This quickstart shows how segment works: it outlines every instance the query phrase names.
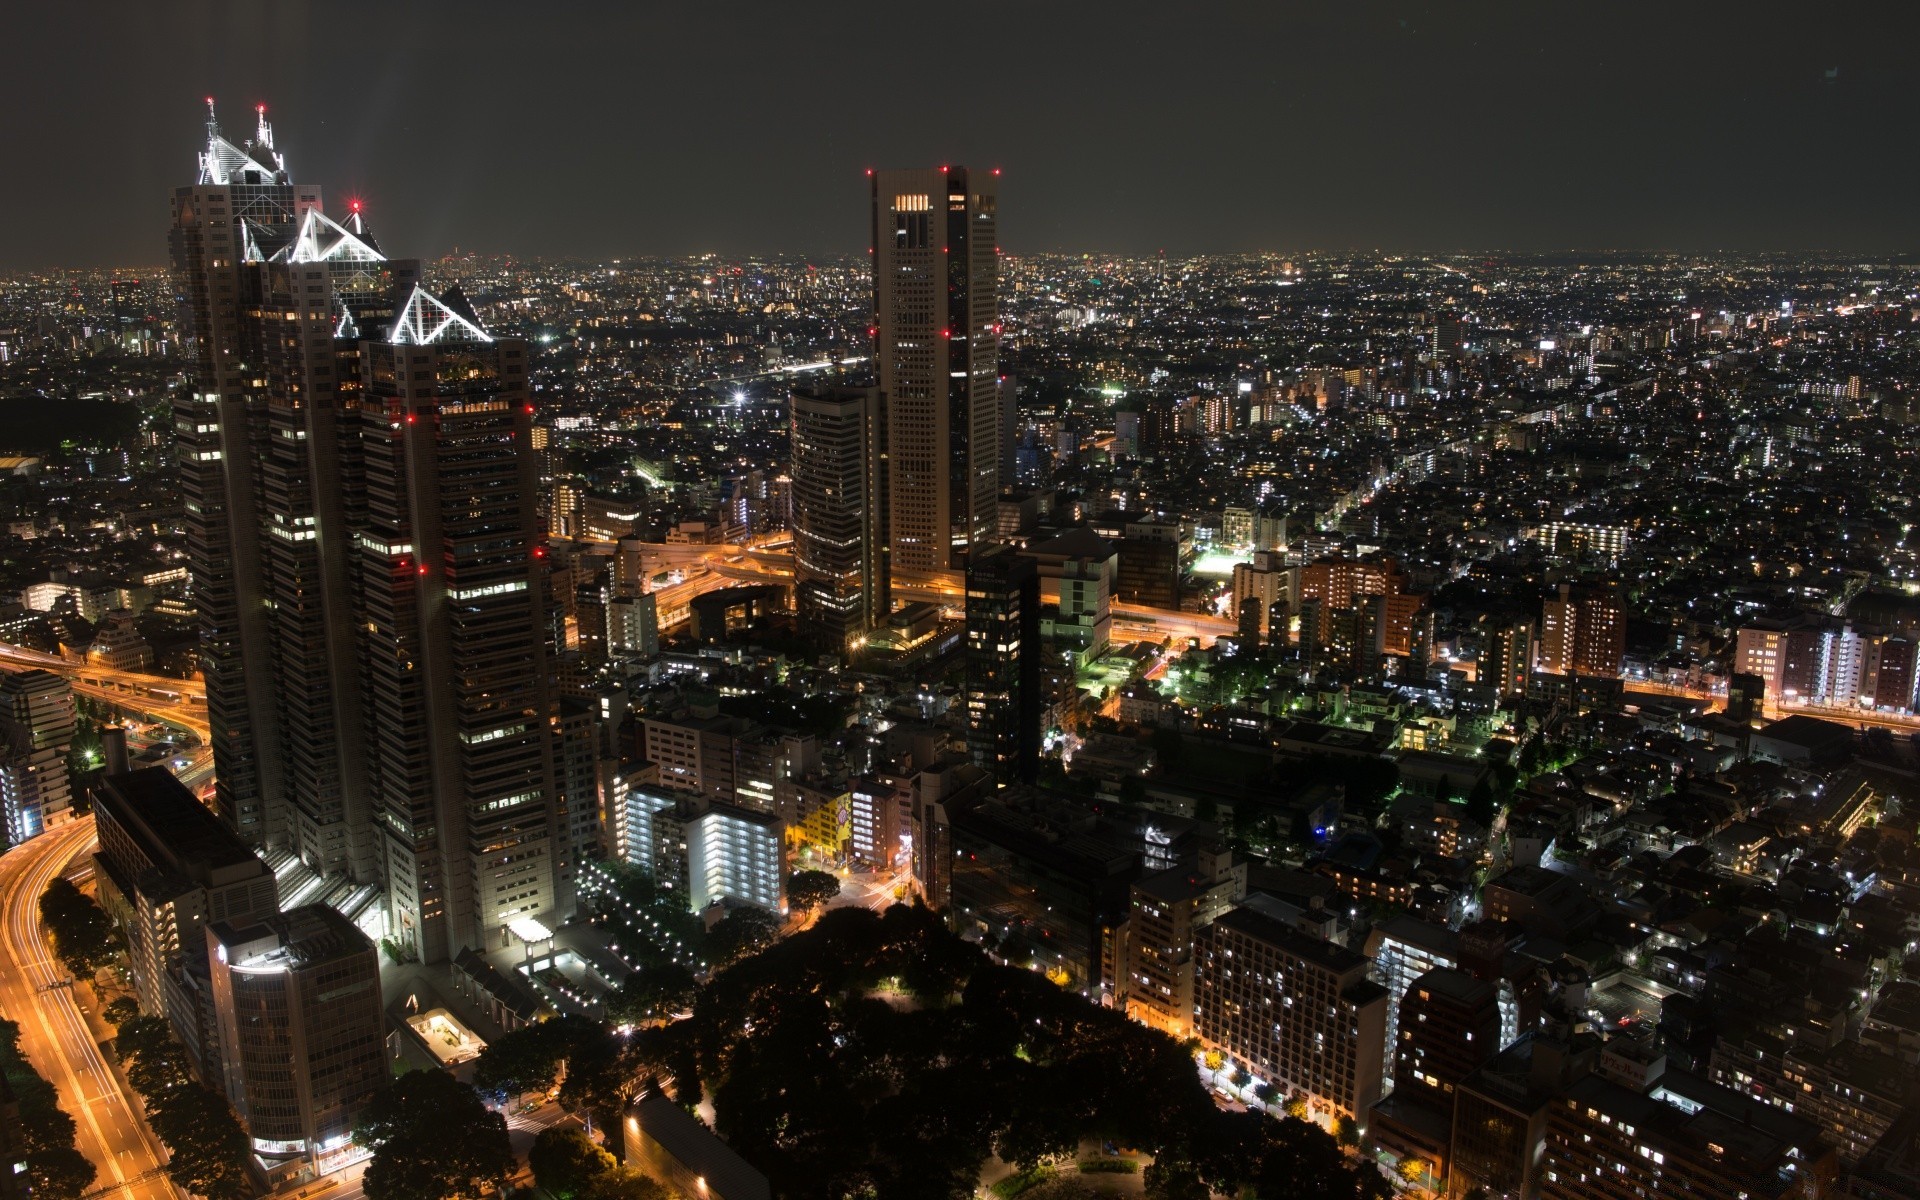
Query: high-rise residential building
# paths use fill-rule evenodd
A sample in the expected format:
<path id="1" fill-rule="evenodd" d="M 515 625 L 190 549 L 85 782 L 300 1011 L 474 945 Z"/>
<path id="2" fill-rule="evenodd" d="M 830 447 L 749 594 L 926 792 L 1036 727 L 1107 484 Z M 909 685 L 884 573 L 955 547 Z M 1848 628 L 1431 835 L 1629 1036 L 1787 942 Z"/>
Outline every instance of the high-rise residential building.
<path id="1" fill-rule="evenodd" d="M 1251 601 L 1254 606 L 1255 634 L 1263 634 L 1272 642 L 1288 641 L 1286 624 L 1275 626 L 1275 618 L 1286 620 L 1297 607 L 1300 593 L 1301 568 L 1286 566 L 1277 552 L 1256 550 L 1251 562 L 1235 564 L 1232 577 L 1234 611 L 1238 612 Z"/>
<path id="2" fill-rule="evenodd" d="M 644 871 L 664 887 L 684 896 L 690 909 L 700 911 L 715 903 L 751 904 L 777 912 L 784 910 L 786 824 L 778 816 L 716 801 L 704 796 L 673 795 L 641 779 L 616 782 L 613 802 L 620 806 L 617 857 Z"/>
<path id="3" fill-rule="evenodd" d="M 552 842 L 558 811 L 549 727 L 556 714 L 548 658 L 546 587 L 524 344 L 488 334 L 456 289 L 439 298 L 420 287 L 417 263 L 386 259 L 353 206 L 344 224 L 324 214 L 319 188 L 293 184 L 262 112 L 253 140 L 236 147 L 210 116 L 198 183 L 174 193 L 172 251 L 193 380 L 175 402 L 176 439 L 221 818 L 250 846 L 290 853 L 315 872 L 385 889 L 392 936 L 430 962 L 504 938 L 505 925 L 521 917 L 565 918 L 565 898 L 555 886 Z"/>
<path id="4" fill-rule="evenodd" d="M 1640 1197 L 1683 1195 L 1704 1200 L 1749 1200 L 1753 1197 L 1797 1197 L 1814 1200 L 1834 1192 L 1837 1173 L 1836 1155 L 1815 1124 L 1753 1099 L 1679 1072 L 1666 1072 L 1645 1094 L 1595 1073 L 1576 1080 L 1549 1105 L 1539 1196 L 1544 1200 L 1636 1200 Z"/>
<path id="5" fill-rule="evenodd" d="M 966 567 L 966 626 L 965 675 L 969 753 L 974 763 L 993 772 L 1001 786 L 1014 781 L 1032 782 L 1037 773 L 1040 735 L 1040 586 L 1036 562 L 1010 548 L 999 546 L 973 556 Z"/>
<path id="6" fill-rule="evenodd" d="M 325 1167 L 327 1155 L 346 1151 L 358 1107 L 390 1080 L 376 946 L 353 923 L 326 906 L 314 904 L 248 921 L 211 921 L 205 934 L 225 1093 L 248 1130 L 254 1154 L 271 1180 L 304 1166 Z"/>
<path id="7" fill-rule="evenodd" d="M 1387 990 L 1367 978 L 1368 959 L 1352 950 L 1313 938 L 1262 912 L 1240 907 L 1219 917 L 1196 933 L 1194 990 L 1197 1033 L 1200 1039 L 1282 1095 L 1300 1097 L 1322 1118 L 1351 1120 L 1363 1133 L 1373 1103 L 1380 1097 L 1388 1002 Z"/>
<path id="8" fill-rule="evenodd" d="M 1485 634 L 1479 664 L 1478 681 L 1495 688 L 1501 697 L 1522 697 L 1526 695 L 1531 672 L 1534 640 L 1531 620 L 1519 619 L 1506 621 L 1493 627 Z"/>
<path id="9" fill-rule="evenodd" d="M 1433 1180 L 1447 1173 L 1457 1088 L 1501 1050 L 1501 1014 L 1495 987 L 1461 971 L 1442 968 L 1422 973 L 1399 1000 L 1399 1039 L 1387 1048 L 1395 1091 L 1374 1106 L 1370 1132 L 1376 1144 L 1404 1162 L 1416 1160 Z"/>
<path id="10" fill-rule="evenodd" d="M 65 760 L 75 728 L 75 710 L 71 685 L 63 678 L 45 670 L 32 670 L 0 677 L 0 814 L 7 846 L 19 845 L 71 816 L 71 789 Z"/>
<path id="11" fill-rule="evenodd" d="M 1246 898 L 1247 866 L 1225 848 L 1203 847 L 1193 867 L 1178 867 L 1144 876 L 1132 883 L 1128 916 L 1120 932 L 1120 968 L 1115 984 L 1115 1000 L 1132 1018 L 1181 1039 L 1192 1035 L 1194 1000 L 1194 937 L 1197 930 Z"/>
<path id="12" fill-rule="evenodd" d="M 859 647 L 872 629 L 884 622 L 890 609 L 887 543 L 883 408 L 878 388 L 824 387 L 816 389 L 794 388 L 790 403 L 792 502 L 795 598 L 800 632 L 824 650 L 841 655 Z"/>
<path id="13" fill-rule="evenodd" d="M 1000 468 L 1000 405 L 996 175 L 955 166 L 929 170 L 882 170 L 871 176 L 876 381 L 884 397 L 886 424 L 888 540 L 893 571 L 932 571 L 960 565 L 970 549 L 991 539 L 996 526 Z"/>
<path id="14" fill-rule="evenodd" d="M 1407 576 L 1392 559 L 1356 559 L 1336 558 L 1309 563 L 1300 573 L 1298 592 L 1303 614 L 1307 602 L 1318 602 L 1315 644 L 1331 648 L 1335 663 L 1369 674 L 1383 656 L 1411 659 L 1423 671 L 1430 651 L 1431 618 L 1426 596 L 1408 592 Z M 1302 641 L 1308 639 L 1303 616 Z"/>
<path id="15" fill-rule="evenodd" d="M 1626 615 L 1616 588 L 1579 588 L 1569 584 L 1560 584 L 1553 595 L 1543 600 L 1539 660 L 1540 668 L 1550 673 L 1618 677 L 1625 651 Z"/>

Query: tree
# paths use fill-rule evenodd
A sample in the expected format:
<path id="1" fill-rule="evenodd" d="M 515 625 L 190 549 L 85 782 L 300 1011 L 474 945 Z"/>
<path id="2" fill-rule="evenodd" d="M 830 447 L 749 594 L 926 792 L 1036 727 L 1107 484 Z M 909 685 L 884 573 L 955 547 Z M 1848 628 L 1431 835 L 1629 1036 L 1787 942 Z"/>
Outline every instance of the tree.
<path id="1" fill-rule="evenodd" d="M 830 872 L 818 870 L 800 870 L 790 876 L 787 882 L 787 895 L 790 906 L 799 910 L 812 910 L 823 906 L 839 895 L 841 888 L 839 879 Z"/>
<path id="2" fill-rule="evenodd" d="M 558 1021 L 533 1023 L 511 1031 L 487 1044 L 475 1064 L 472 1084 L 479 1092 L 500 1102 L 532 1092 L 543 1092 L 553 1086 L 565 1054 Z"/>
<path id="3" fill-rule="evenodd" d="M 615 1169 L 617 1165 L 614 1157 L 580 1130 L 561 1126 L 553 1126 L 541 1131 L 529 1151 L 527 1161 L 539 1186 L 560 1200 L 575 1200 L 596 1176 Z"/>
<path id="4" fill-rule="evenodd" d="M 1537 736 L 1528 739 L 1522 746 L 1519 756 L 1518 764 L 1520 772 L 1524 775 L 1531 775 L 1537 773 L 1541 767 L 1542 753 L 1541 739 Z"/>
<path id="5" fill-rule="evenodd" d="M 57 1106 L 57 1091 L 31 1068 L 19 1051 L 19 1026 L 0 1018 L 0 1090 L 10 1091 L 17 1106 L 16 1132 L 31 1193 L 42 1200 L 76 1200 L 91 1187 L 97 1173 L 95 1166 L 74 1148 L 75 1121 Z"/>
<path id="6" fill-rule="evenodd" d="M 119 947 L 113 924 L 100 907 L 64 877 L 56 877 L 41 895 L 39 906 L 42 922 L 52 934 L 57 958 L 77 978 L 88 978 L 112 961 Z"/>
<path id="7" fill-rule="evenodd" d="M 723 968 L 743 959 L 773 944 L 778 935 L 779 921 L 770 911 L 754 906 L 743 906 L 734 909 L 714 927 L 708 936 L 706 946 L 709 959 L 716 969 Z"/>
<path id="8" fill-rule="evenodd" d="M 676 1200 L 676 1194 L 652 1178 L 633 1170 L 617 1168 L 596 1175 L 587 1181 L 575 1200 Z"/>
<path id="9" fill-rule="evenodd" d="M 644 965 L 630 976 L 606 1002 L 606 1017 L 615 1024 L 639 1024 L 666 1019 L 690 1008 L 698 989 L 697 980 L 688 968 L 669 959 Z"/>
<path id="10" fill-rule="evenodd" d="M 374 1151 L 362 1183 L 369 1200 L 445 1200 L 452 1196 L 472 1196 L 509 1176 L 516 1166 L 503 1116 L 486 1108 L 475 1091 L 441 1070 L 423 1070 L 405 1074 L 374 1095 L 363 1108 L 353 1134 L 356 1143 Z"/>
<path id="11" fill-rule="evenodd" d="M 1465 802 L 1466 811 L 1469 818 L 1483 827 L 1490 829 L 1497 814 L 1497 806 L 1493 790 L 1487 779 L 1482 779 L 1471 792 Z"/>
<path id="12" fill-rule="evenodd" d="M 148 1121 L 155 1134 L 169 1147 L 168 1176 L 185 1191 L 210 1200 L 246 1200 L 254 1191 L 245 1166 L 250 1147 L 248 1137 L 225 1097 L 198 1083 L 189 1083 L 166 1092 L 147 1104 Z"/>
<path id="13" fill-rule="evenodd" d="M 168 1176 L 184 1190 L 211 1200 L 244 1200 L 253 1192 L 246 1166 L 250 1145 L 245 1131 L 225 1097 L 194 1080 L 185 1049 L 174 1039 L 165 1018 L 139 1015 L 118 1004 L 107 1006 L 118 1020 L 114 1048 L 124 1064 L 127 1080 L 144 1098 L 148 1124 L 169 1150 Z"/>
<path id="14" fill-rule="evenodd" d="M 102 1011 L 102 1018 L 115 1027 L 123 1025 L 139 1015 L 137 1001 L 130 997 L 119 997 L 105 1005 Z"/>

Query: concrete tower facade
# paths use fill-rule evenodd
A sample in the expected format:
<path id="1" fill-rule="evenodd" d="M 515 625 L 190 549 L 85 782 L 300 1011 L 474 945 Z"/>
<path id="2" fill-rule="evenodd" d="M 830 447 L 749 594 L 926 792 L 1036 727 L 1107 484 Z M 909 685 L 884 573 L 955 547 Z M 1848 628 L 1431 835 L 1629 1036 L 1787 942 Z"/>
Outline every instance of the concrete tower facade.
<path id="1" fill-rule="evenodd" d="M 1000 412 L 997 211 L 997 179 L 993 174 L 946 166 L 935 170 L 882 170 L 871 177 L 876 379 L 885 398 L 889 541 L 892 570 L 917 573 L 959 566 L 970 548 L 990 540 L 996 527 L 1000 464 Z"/>

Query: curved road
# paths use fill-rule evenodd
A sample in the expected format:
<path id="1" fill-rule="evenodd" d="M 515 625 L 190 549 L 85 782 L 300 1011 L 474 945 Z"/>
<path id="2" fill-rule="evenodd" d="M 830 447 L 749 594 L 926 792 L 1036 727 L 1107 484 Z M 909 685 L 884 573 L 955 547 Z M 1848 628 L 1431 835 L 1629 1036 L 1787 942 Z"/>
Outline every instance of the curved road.
<path id="1" fill-rule="evenodd" d="M 0 932 L 0 1013 L 21 1026 L 21 1048 L 29 1063 L 58 1090 L 60 1107 L 75 1119 L 77 1150 L 99 1169 L 92 1192 L 103 1200 L 179 1200 L 179 1193 L 159 1170 L 166 1158 L 113 1071 L 77 1005 L 64 968 L 54 960 L 40 930 L 37 900 L 48 884 L 94 847 L 94 822 L 90 816 L 56 828 L 0 856 L 0 902 L 5 929 Z"/>

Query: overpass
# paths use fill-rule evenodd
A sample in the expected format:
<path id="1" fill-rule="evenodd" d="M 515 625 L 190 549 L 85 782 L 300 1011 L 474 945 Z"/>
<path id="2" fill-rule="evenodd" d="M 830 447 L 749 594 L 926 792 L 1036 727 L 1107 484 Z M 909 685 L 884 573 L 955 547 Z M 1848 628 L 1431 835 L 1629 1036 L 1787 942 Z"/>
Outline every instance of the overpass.
<path id="1" fill-rule="evenodd" d="M 131 715 L 151 721 L 162 722 L 194 735 L 203 746 L 210 740 L 204 686 L 199 681 L 110 668 L 45 653 L 7 643 L 0 643 L 0 669 L 13 673 L 42 668 L 68 679 L 76 694 L 111 705 Z"/>

